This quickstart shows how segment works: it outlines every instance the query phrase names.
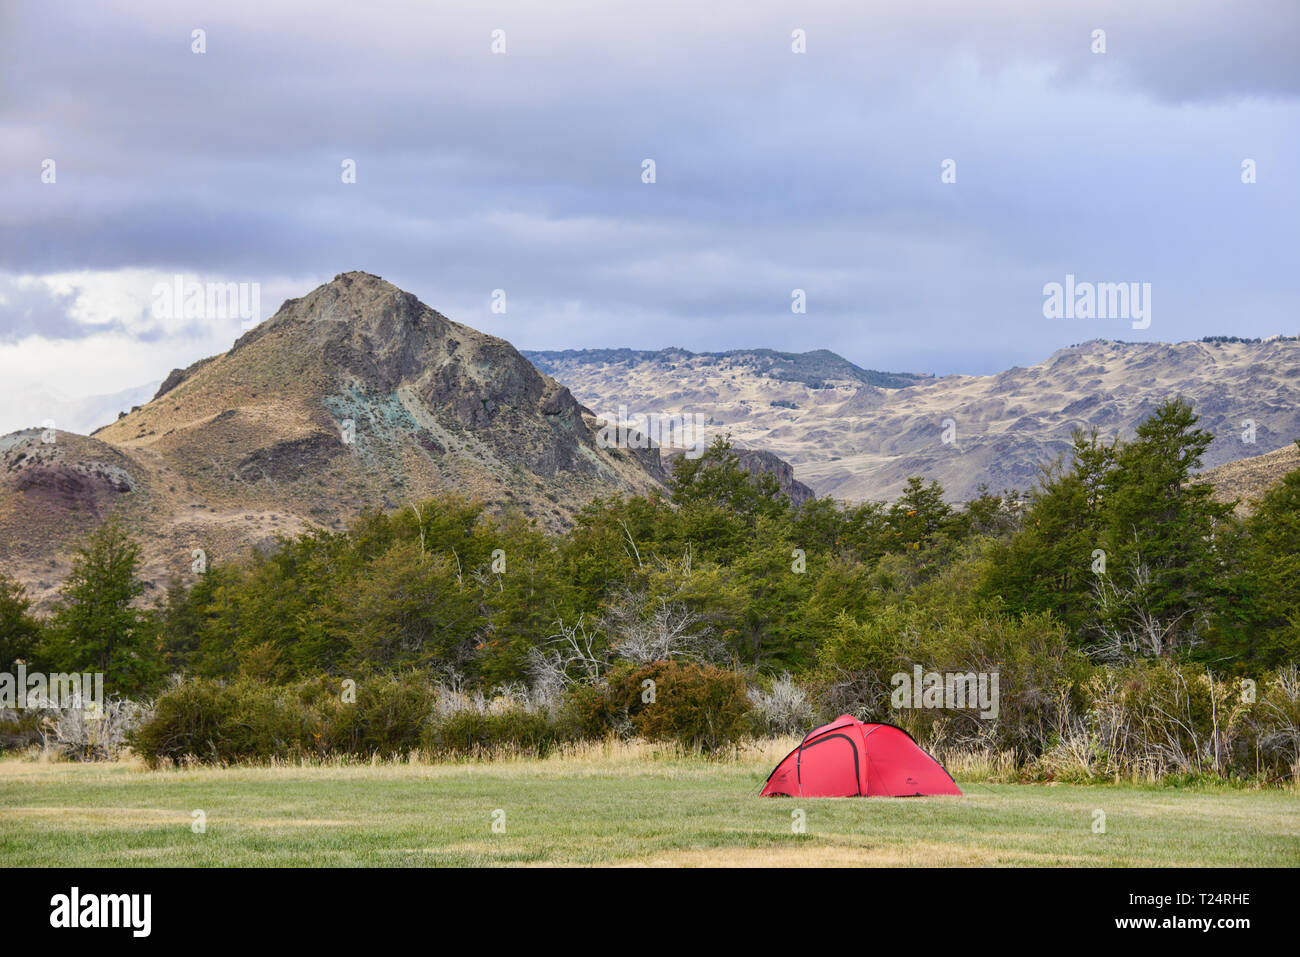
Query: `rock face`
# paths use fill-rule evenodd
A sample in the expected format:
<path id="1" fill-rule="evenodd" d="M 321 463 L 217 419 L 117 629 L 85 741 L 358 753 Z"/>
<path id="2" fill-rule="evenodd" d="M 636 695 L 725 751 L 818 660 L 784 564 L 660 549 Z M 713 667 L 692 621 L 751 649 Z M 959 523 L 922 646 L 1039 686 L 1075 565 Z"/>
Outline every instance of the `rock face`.
<path id="1" fill-rule="evenodd" d="M 83 533 L 110 513 L 120 514 L 143 541 L 147 575 L 156 583 L 188 568 L 195 548 L 216 562 L 310 527 L 340 528 L 363 509 L 404 507 L 439 491 L 454 490 L 498 508 L 514 506 L 549 528 L 561 528 L 592 497 L 649 491 L 666 478 L 656 450 L 601 449 L 596 442 L 594 417 L 559 383 L 540 372 L 507 342 L 454 322 L 377 276 L 352 271 L 283 306 L 273 317 L 239 338 L 230 351 L 169 374 L 153 400 L 89 436 L 19 432 L 0 440 L 0 567 L 30 582 L 39 600 L 61 578 Z"/>
<path id="2" fill-rule="evenodd" d="M 151 474 L 128 453 L 93 438 L 71 433 L 29 429 L 0 436 L 0 569 L 26 583 L 37 601 L 48 597 L 70 568 L 71 551 L 65 544 L 79 541 L 112 513 L 142 524 L 156 499 Z"/>
<path id="3" fill-rule="evenodd" d="M 17 523 L 37 528 L 48 521 L 97 522 L 117 509 L 118 503 L 127 496 L 145 494 L 147 486 L 136 475 L 130 459 L 112 447 L 89 438 L 62 433 L 33 429 L 12 433 L 0 439 L 0 482 L 15 495 L 6 498 L 3 504 L 12 506 L 22 502 L 23 508 L 6 516 Z"/>
<path id="4" fill-rule="evenodd" d="M 767 450 L 737 449 L 738 465 L 755 477 L 768 473 L 775 477 L 782 492 L 786 494 L 796 506 L 816 497 L 812 489 L 795 478 L 793 466 Z"/>
<path id="5" fill-rule="evenodd" d="M 695 354 L 676 349 L 654 354 L 614 350 L 541 354 L 548 368 L 568 384 L 580 401 L 593 408 L 699 415 L 711 434 L 730 433 L 738 446 L 767 449 L 793 464 L 796 476 L 819 494 L 852 501 L 893 498 L 913 474 L 941 482 L 950 500 L 969 499 L 985 484 L 993 490 L 1032 488 L 1041 465 L 1069 451 L 1072 430 L 1096 428 L 1104 436 L 1132 437 L 1135 427 L 1166 399 L 1180 394 L 1192 402 L 1204 428 L 1216 435 L 1203 463 L 1208 468 L 1284 446 L 1300 435 L 1300 339 L 1279 337 L 1271 340 L 1133 344 L 1096 340 L 1058 351 L 1039 364 L 987 376 L 924 377 L 890 374 L 888 383 L 864 381 L 856 365 L 815 353 L 800 363 L 775 363 L 757 353 Z M 1253 442 L 1242 441 L 1248 423 L 1253 423 Z"/>
<path id="6" fill-rule="evenodd" d="M 796 505 L 800 505 L 816 497 L 812 489 L 795 479 L 793 466 L 769 451 L 737 448 L 733 448 L 732 452 L 736 455 L 738 467 L 753 476 L 771 475 L 776 478 L 780 490 Z M 675 449 L 661 452 L 663 463 L 671 475 L 684 453 Z"/>

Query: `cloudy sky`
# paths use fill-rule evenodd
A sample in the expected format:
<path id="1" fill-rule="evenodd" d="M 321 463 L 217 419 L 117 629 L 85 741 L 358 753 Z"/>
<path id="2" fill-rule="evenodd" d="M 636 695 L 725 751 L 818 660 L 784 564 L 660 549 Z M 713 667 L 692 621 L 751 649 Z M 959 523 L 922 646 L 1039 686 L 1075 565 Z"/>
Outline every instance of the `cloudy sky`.
<path id="1" fill-rule="evenodd" d="M 1300 333 L 1300 5 L 1293 0 L 1202 2 L 709 2 L 276 2 L 2 2 L 0 20 L 0 431 L 33 424 L 86 396 L 146 394 L 171 368 L 230 347 L 240 321 L 155 316 L 154 285 L 179 274 L 192 281 L 260 283 L 262 317 L 340 272 L 359 268 L 384 276 L 453 318 L 535 349 L 579 347 L 832 349 L 870 369 L 985 373 L 1038 361 L 1057 348 L 1094 337 L 1174 341 L 1214 334 Z M 1151 283 L 1151 325 L 1138 331 L 1125 319 L 1045 319 L 1043 287 L 1070 274 L 1082 281 Z M 792 290 L 806 290 L 807 314 L 791 312 Z M 506 290 L 506 313 L 491 311 L 493 289 Z M 343 183 L 343 161 L 355 161 L 356 183 Z M 956 182 L 941 181 L 944 161 L 955 161 Z M 642 182 L 644 160 L 655 161 L 655 183 Z M 1244 160 L 1253 160 L 1256 183 L 1242 183 Z"/>

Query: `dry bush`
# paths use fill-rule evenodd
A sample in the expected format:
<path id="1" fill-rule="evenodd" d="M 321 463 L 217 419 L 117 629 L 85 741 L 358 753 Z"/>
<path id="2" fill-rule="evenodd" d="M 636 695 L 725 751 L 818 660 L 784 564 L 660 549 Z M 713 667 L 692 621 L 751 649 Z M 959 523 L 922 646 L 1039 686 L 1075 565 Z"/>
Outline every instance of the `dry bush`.
<path id="1" fill-rule="evenodd" d="M 125 699 L 111 698 L 100 707 L 59 709 L 50 711 L 43 720 L 53 740 L 47 739 L 47 748 L 73 760 L 113 760 L 119 757 L 126 748 L 128 734 L 151 716 L 148 707 Z"/>
<path id="2" fill-rule="evenodd" d="M 748 689 L 747 696 L 751 706 L 751 716 L 761 732 L 770 735 L 803 735 L 813 726 L 815 711 L 808 692 L 786 672 L 771 682 L 770 691 L 756 686 Z"/>

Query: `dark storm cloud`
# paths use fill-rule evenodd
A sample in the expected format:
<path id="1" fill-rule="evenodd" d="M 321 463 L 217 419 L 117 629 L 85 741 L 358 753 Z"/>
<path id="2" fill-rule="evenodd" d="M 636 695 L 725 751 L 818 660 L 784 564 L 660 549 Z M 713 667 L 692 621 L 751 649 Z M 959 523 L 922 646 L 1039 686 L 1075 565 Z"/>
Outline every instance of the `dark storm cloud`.
<path id="1" fill-rule="evenodd" d="M 448 314 L 536 349 L 572 346 L 835 348 L 868 365 L 982 372 L 1036 360 L 1054 347 L 1094 337 L 1179 339 L 1220 332 L 1254 335 L 1293 330 L 1296 297 L 1287 283 L 1298 236 L 1296 4 L 1030 4 L 791 4 L 651 5 L 197 4 L 156 3 L 71 7 L 57 19 L 37 3 L 11 5 L 3 15 L 0 186 L 0 271 L 16 274 L 140 268 L 236 277 L 324 277 L 362 267 L 411 289 Z M 1069 272 L 1098 279 L 1153 282 L 1157 320 L 1141 335 L 1122 323 L 1067 326 L 1041 318 L 1042 285 Z M 1260 183 L 1246 188 L 1238 179 L 1243 156 L 1259 161 Z M 486 309 L 493 288 L 510 293 L 507 318 Z M 790 315 L 791 289 L 808 290 L 809 315 Z M 939 161 L 957 158 L 958 184 L 939 184 Z M 39 183 L 39 162 L 58 160 L 58 185 Z M 0 305 L 0 325 L 12 337 L 25 320 Z M 808 30 L 808 55 L 790 53 L 792 28 Z M 508 54 L 491 56 L 488 33 L 505 28 Z M 342 159 L 358 161 L 358 184 L 339 183 Z M 190 53 L 192 28 L 207 29 L 207 54 Z M 1091 30 L 1106 29 L 1107 54 L 1089 53 Z M 655 159 L 658 183 L 640 183 L 640 162 Z"/>

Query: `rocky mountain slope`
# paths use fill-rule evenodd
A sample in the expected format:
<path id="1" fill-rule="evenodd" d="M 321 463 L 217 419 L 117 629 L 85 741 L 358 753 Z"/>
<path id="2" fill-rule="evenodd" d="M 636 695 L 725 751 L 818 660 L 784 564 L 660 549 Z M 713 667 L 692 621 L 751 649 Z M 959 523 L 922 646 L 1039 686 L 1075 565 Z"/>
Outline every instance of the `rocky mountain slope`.
<path id="1" fill-rule="evenodd" d="M 1262 342 L 1230 341 L 1138 344 L 1096 340 L 1060 350 L 1036 365 L 987 376 L 926 377 L 886 373 L 888 381 L 865 381 L 852 364 L 823 351 L 778 364 L 760 351 L 697 355 L 680 349 L 651 353 L 622 350 L 527 354 L 571 388 L 580 401 L 599 412 L 612 414 L 622 404 L 632 413 L 699 414 L 710 432 L 730 432 L 737 445 L 769 450 L 794 464 L 795 477 L 821 494 L 848 500 L 887 499 L 897 494 L 912 474 L 940 481 L 951 499 L 968 499 L 984 483 L 994 490 L 1031 487 L 1041 464 L 1067 451 L 1073 429 L 1095 427 L 1104 435 L 1131 437 L 1134 427 L 1164 399 L 1181 394 L 1193 402 L 1203 426 L 1217 436 L 1203 463 L 1208 468 L 1278 448 L 1300 435 L 1300 339 L 1278 338 Z M 816 374 L 789 375 L 788 369 L 818 367 Z"/>
<path id="2" fill-rule="evenodd" d="M 376 276 L 354 271 L 282 306 L 275 316 L 243 335 L 228 352 L 171 373 L 152 400 L 90 436 L 28 430 L 0 437 L 0 567 L 28 582 L 38 599 L 46 598 L 68 569 L 72 544 L 110 512 L 120 514 L 143 539 L 148 576 L 156 587 L 170 572 L 187 570 L 197 547 L 215 562 L 309 527 L 339 528 L 364 508 L 400 508 L 440 490 L 454 490 L 497 506 L 513 505 L 550 527 L 561 527 L 593 496 L 647 491 L 665 480 L 657 449 L 601 449 L 596 441 L 595 420 L 564 387 L 532 366 L 507 342 L 454 322 Z"/>

